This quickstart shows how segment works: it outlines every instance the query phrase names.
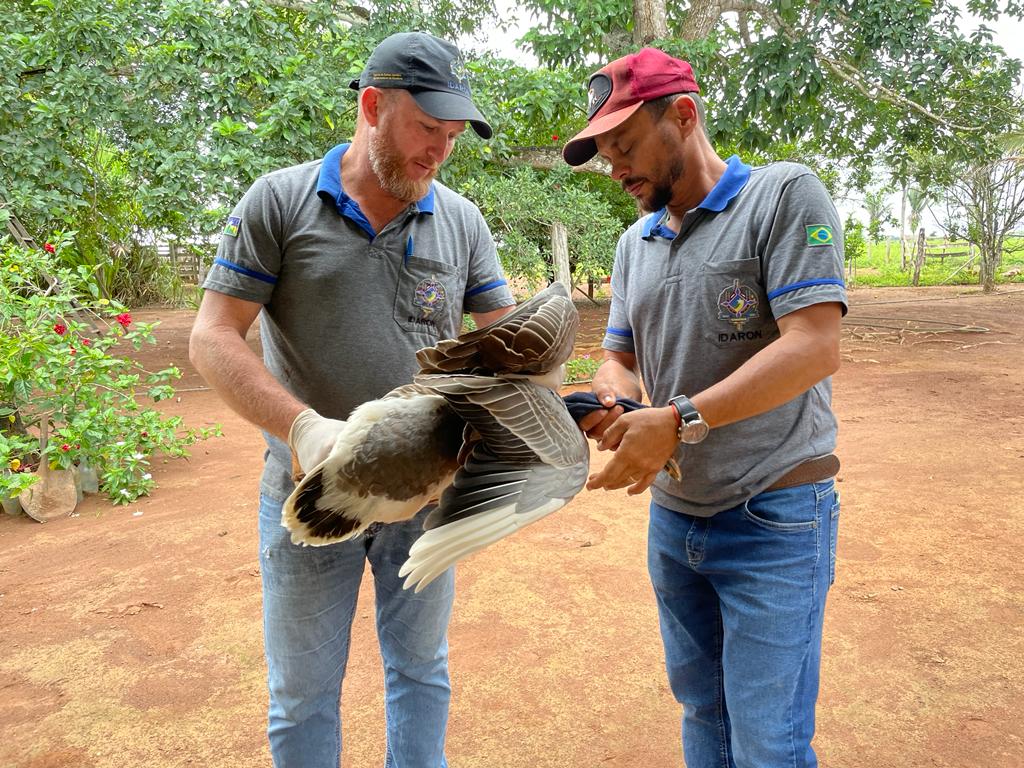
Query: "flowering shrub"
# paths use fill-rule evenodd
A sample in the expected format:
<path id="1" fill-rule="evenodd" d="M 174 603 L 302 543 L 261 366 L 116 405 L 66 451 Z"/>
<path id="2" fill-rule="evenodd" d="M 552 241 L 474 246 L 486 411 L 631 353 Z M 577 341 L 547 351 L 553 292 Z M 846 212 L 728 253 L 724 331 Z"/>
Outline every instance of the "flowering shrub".
<path id="1" fill-rule="evenodd" d="M 70 240 L 66 237 L 35 251 L 0 241 L 0 497 L 15 496 L 37 479 L 31 473 L 43 460 L 56 470 L 84 463 L 96 469 L 101 490 L 116 503 L 129 503 L 156 487 L 149 469 L 152 455 L 187 456 L 186 446 L 219 432 L 219 428 L 196 430 L 183 428 L 180 417 L 166 417 L 140 403 L 146 398 L 156 403 L 174 396 L 173 382 L 182 376 L 176 367 L 150 372 L 123 354 L 129 344 L 136 351 L 144 344 L 154 344 L 153 324 L 135 322 L 124 306 L 100 297 L 90 267 L 66 268 L 58 257 Z M 45 453 L 41 456 L 37 429 L 43 418 L 49 419 L 50 429 Z"/>

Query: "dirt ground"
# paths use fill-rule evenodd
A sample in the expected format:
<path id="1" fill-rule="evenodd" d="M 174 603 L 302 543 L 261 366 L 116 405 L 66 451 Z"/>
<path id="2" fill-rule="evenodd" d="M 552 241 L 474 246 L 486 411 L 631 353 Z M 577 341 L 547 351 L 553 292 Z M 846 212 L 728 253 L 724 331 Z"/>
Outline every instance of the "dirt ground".
<path id="1" fill-rule="evenodd" d="M 842 511 L 836 582 L 829 599 L 816 747 L 827 768 L 1020 768 L 1024 763 L 1024 480 L 1024 290 L 1011 286 L 990 297 L 962 289 L 854 290 L 844 332 L 842 369 L 833 380 L 840 433 Z M 270 765 L 264 737 L 266 696 L 262 653 L 255 494 L 263 447 L 257 432 L 229 412 L 190 368 L 186 355 L 189 311 L 145 311 L 136 317 L 162 320 L 158 346 L 141 359 L 156 367 L 174 362 L 185 371 L 180 397 L 167 408 L 194 426 L 222 423 L 224 436 L 196 446 L 191 459 L 158 463 L 155 495 L 124 508 L 88 496 L 72 517 L 44 524 L 0 514 L 0 766 L 23 768 L 246 767 Z M 459 565 L 456 609 L 450 632 L 453 687 L 448 753 L 453 768 L 599 768 L 681 766 L 677 707 L 666 685 L 653 598 L 645 569 L 646 497 L 630 498 L 623 492 L 594 492 Z M 383 763 L 382 683 L 372 619 L 370 579 L 361 595 L 344 695 L 344 767 L 377 766 Z M 580 353 L 598 348 L 607 310 L 581 299 Z"/>

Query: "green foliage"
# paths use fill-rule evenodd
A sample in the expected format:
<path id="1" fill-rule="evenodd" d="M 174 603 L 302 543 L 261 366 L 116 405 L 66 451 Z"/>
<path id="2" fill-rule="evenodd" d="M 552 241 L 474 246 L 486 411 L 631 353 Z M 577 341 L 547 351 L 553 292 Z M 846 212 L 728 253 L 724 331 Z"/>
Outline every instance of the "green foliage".
<path id="1" fill-rule="evenodd" d="M 184 429 L 180 417 L 166 418 L 139 403 L 145 397 L 156 403 L 174 396 L 173 382 L 182 374 L 173 367 L 151 373 L 123 354 L 127 345 L 138 351 L 143 344 L 154 344 L 153 325 L 134 321 L 124 306 L 101 297 L 88 266 L 62 266 L 60 253 L 71 246 L 72 235 L 58 239 L 52 255 L 0 242 L 0 409 L 4 438 L 0 443 L 0 466 L 19 471 L 0 476 L 0 496 L 8 495 L 30 481 L 24 473 L 46 460 L 54 468 L 66 469 L 79 462 L 97 468 L 101 489 L 116 503 L 128 503 L 156 487 L 149 469 L 152 455 L 187 456 L 186 446 L 220 431 Z M 39 425 L 44 418 L 50 424 L 48 445 L 42 456 L 38 440 L 25 428 Z"/>
<path id="2" fill-rule="evenodd" d="M 866 252 L 866 244 L 864 232 L 864 224 L 850 215 L 844 224 L 843 229 L 844 254 L 847 261 L 855 263 L 862 260 Z"/>
<path id="3" fill-rule="evenodd" d="M 601 361 L 592 357 L 588 354 L 570 359 L 566 363 L 566 368 L 565 383 L 568 384 L 591 381 L 598 368 L 600 367 Z"/>
<path id="4" fill-rule="evenodd" d="M 969 38 L 963 35 L 956 5 L 946 1 L 893 3 L 880 0 L 852 3 L 842 0 L 795 0 L 781 4 L 760 4 L 741 14 L 745 23 L 742 28 L 723 15 L 715 20 L 707 37 L 697 38 L 688 25 L 692 3 L 667 2 L 668 39 L 651 43 L 692 62 L 712 117 L 708 124 L 715 144 L 775 156 L 778 145 L 803 144 L 813 147 L 814 154 L 845 162 L 849 171 L 866 175 L 881 160 L 900 181 L 908 176 L 911 152 L 973 158 L 993 152 L 993 135 L 1021 121 L 1010 100 L 1019 78 L 1019 65 L 991 43 L 991 31 L 982 29 Z M 583 83 L 595 66 L 632 51 L 634 22 L 630 0 L 608 0 L 584 5 L 563 0 L 527 0 L 526 5 L 542 22 L 522 38 L 546 67 L 568 66 L 581 73 L 576 128 L 585 122 Z M 1010 4 L 1004 13 L 1021 17 L 1020 4 Z"/>
<path id="5" fill-rule="evenodd" d="M 895 287 L 910 287 L 912 280 L 912 268 L 901 271 L 899 261 L 899 242 L 894 240 L 868 244 L 864 255 L 857 259 L 854 276 L 850 281 L 854 286 Z M 979 285 L 979 272 L 976 261 L 971 267 L 963 268 L 968 257 L 951 257 L 946 259 L 926 258 L 922 268 L 920 286 L 951 285 Z M 1024 238 L 1010 237 L 1004 244 L 1004 260 L 1003 269 L 997 280 L 998 283 L 1024 283 Z M 927 242 L 935 247 L 945 241 L 941 238 L 929 238 Z M 962 241 L 955 250 L 967 250 L 969 245 Z"/>
<path id="6" fill-rule="evenodd" d="M 560 221 L 567 229 L 571 272 L 575 281 L 601 277 L 610 273 L 621 224 L 603 197 L 590 191 L 585 181 L 565 166 L 550 172 L 537 171 L 524 167 L 511 168 L 496 176 L 481 175 L 464 181 L 460 190 L 480 207 L 494 234 L 502 264 L 509 274 L 533 282 L 547 282 L 552 268 L 551 243 L 551 224 Z"/>
<path id="7" fill-rule="evenodd" d="M 260 2 L 227 5 L 196 0 L 147 1 L 57 0 L 8 4 L 0 24 L 0 65 L 9 76 L 0 81 L 0 193 L 33 232 L 60 228 L 76 230 L 76 252 L 92 264 L 107 260 L 110 245 L 122 244 L 140 229 L 188 236 L 213 232 L 221 215 L 203 216 L 209 207 L 226 209 L 260 172 L 320 155 L 353 122 L 345 103 L 348 82 L 360 66 L 376 27 L 348 28 L 327 0 L 309 2 L 305 13 Z"/>

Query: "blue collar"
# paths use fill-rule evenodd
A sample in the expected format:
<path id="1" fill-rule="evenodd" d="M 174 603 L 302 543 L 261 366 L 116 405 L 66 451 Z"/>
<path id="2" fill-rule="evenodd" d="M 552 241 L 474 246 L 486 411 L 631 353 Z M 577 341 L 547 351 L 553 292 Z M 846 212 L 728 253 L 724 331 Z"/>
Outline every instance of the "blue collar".
<path id="1" fill-rule="evenodd" d="M 744 164 L 737 155 L 732 155 L 727 161 L 726 170 L 706 197 L 696 208 L 719 212 L 725 209 L 730 201 L 735 198 L 748 182 L 752 166 Z M 641 237 L 648 239 L 654 236 L 672 240 L 678 234 L 667 226 L 668 216 L 667 206 L 645 217 Z"/>
<path id="2" fill-rule="evenodd" d="M 751 170 L 751 166 L 744 164 L 737 155 L 732 155 L 727 161 L 727 167 L 723 174 L 711 191 L 697 207 L 715 212 L 720 212 L 725 209 L 729 202 L 736 197 L 748 182 Z"/>
<path id="3" fill-rule="evenodd" d="M 320 198 L 333 204 L 339 214 L 352 218 L 362 225 L 365 219 L 357 203 L 346 194 L 342 186 L 340 171 L 341 157 L 350 147 L 351 143 L 342 143 L 332 148 L 323 158 L 316 191 Z M 428 193 L 413 205 L 414 213 L 434 213 L 434 187 L 432 183 Z M 371 227 L 369 233 L 374 234 Z"/>

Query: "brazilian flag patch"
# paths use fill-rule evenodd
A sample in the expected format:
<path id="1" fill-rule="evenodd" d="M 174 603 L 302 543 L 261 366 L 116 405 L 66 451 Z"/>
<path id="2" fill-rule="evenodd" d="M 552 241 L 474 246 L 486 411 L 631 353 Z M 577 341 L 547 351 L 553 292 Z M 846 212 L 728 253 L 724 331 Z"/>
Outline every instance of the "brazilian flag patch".
<path id="1" fill-rule="evenodd" d="M 833 236 L 832 227 L 827 225 L 813 225 L 806 226 L 807 246 L 824 246 L 833 244 Z"/>
<path id="2" fill-rule="evenodd" d="M 239 232 L 241 221 L 240 217 L 231 216 L 228 220 L 226 226 L 224 227 L 223 234 L 233 237 L 237 237 Z"/>

